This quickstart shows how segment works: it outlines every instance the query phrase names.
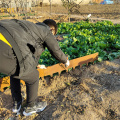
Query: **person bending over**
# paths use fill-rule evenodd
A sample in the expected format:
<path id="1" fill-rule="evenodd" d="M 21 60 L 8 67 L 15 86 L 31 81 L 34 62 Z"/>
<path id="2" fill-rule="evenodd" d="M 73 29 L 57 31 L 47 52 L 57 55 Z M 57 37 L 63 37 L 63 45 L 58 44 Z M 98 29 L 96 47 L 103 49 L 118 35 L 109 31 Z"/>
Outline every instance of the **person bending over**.
<path id="1" fill-rule="evenodd" d="M 47 102 L 37 102 L 38 93 L 39 77 L 39 73 L 37 69 L 36 70 L 37 65 L 39 68 L 38 62 L 42 53 L 44 52 L 45 48 L 46 47 L 47 47 L 51 54 L 58 60 L 63 63 L 67 66 L 69 66 L 69 61 L 66 56 L 60 48 L 58 43 L 54 36 L 57 32 L 57 25 L 55 21 L 51 19 L 47 19 L 42 22 L 34 23 L 28 21 L 13 19 L 7 20 L 9 19 L 5 19 L 0 21 L 0 72 L 2 73 L 10 76 L 10 85 L 13 102 L 13 107 L 12 112 L 17 113 L 20 111 L 22 102 L 21 89 L 20 80 L 21 80 L 25 81 L 26 87 L 26 105 L 24 108 L 23 115 L 28 116 L 32 114 L 33 113 L 39 112 L 44 110 L 47 105 Z"/>

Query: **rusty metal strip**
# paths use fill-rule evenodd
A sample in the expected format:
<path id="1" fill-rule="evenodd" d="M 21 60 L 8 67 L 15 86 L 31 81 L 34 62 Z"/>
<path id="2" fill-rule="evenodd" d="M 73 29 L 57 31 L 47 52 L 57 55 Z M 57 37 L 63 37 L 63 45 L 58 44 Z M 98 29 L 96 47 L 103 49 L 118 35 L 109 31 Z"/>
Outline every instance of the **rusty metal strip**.
<path id="1" fill-rule="evenodd" d="M 7 77 L 1 78 L 0 79 L 0 86 L 1 92 L 3 92 L 5 87 L 11 86 L 10 85 L 10 77 L 8 75 Z M 22 79 L 20 82 L 24 85 L 25 85 L 25 83 Z"/>
<path id="2" fill-rule="evenodd" d="M 52 76 L 53 76 L 54 73 L 59 73 L 59 75 L 62 71 L 66 70 L 67 72 L 69 68 L 71 68 L 75 69 L 75 67 L 80 66 L 80 68 L 83 64 L 87 64 L 87 66 L 89 62 L 93 62 L 98 59 L 98 53 L 93 53 L 95 54 L 92 54 L 85 56 L 70 60 L 70 66 L 69 66 L 66 68 L 64 64 L 61 63 L 46 67 L 48 68 L 46 69 L 37 69 L 39 72 L 39 78 L 40 76 L 43 80 L 44 78 L 44 77 L 49 75 Z M 4 90 L 4 88 L 10 86 L 10 77 L 8 76 L 9 77 L 0 78 L 0 86 L 2 93 Z M 25 84 L 24 81 L 21 80 L 21 83 L 24 85 Z"/>
<path id="3" fill-rule="evenodd" d="M 70 67 L 69 65 L 66 69 L 65 66 L 65 65 L 61 63 L 60 64 L 56 64 L 52 66 L 47 67 L 47 69 L 38 69 L 39 73 L 39 77 L 44 78 L 44 76 L 49 76 L 47 75 L 53 76 L 54 73 L 59 73 L 59 75 L 62 71 L 66 70 L 67 72 L 69 68 L 71 68 L 75 69 L 76 66 L 82 66 L 83 64 L 87 64 L 87 66 L 89 62 L 93 62 L 93 61 L 97 60 L 98 56 L 98 53 L 94 53 L 94 54 L 89 55 L 78 58 L 71 60 L 70 61 Z"/>

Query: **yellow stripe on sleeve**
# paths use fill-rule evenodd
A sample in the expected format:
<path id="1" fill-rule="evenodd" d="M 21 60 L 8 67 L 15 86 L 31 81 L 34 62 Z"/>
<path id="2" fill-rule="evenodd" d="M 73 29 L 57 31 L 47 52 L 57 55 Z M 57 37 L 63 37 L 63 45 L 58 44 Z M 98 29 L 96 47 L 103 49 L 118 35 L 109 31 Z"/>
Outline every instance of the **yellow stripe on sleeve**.
<path id="1" fill-rule="evenodd" d="M 7 41 L 5 37 L 0 33 L 0 40 L 1 40 L 7 44 L 12 48 L 11 44 Z"/>

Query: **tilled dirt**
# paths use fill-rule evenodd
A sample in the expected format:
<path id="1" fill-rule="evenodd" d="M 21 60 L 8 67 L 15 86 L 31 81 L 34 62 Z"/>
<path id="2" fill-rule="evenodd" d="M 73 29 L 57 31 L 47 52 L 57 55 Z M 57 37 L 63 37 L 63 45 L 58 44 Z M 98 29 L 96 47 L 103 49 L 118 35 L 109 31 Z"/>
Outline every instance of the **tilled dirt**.
<path id="1" fill-rule="evenodd" d="M 92 22 L 94 22 L 104 20 L 110 20 L 115 23 L 120 23 L 120 4 L 107 5 L 95 4 L 90 4 L 92 5 L 88 4 L 90 5 L 81 5 L 77 7 L 73 7 L 71 11 L 70 20 L 72 22 L 78 21 L 85 20 L 90 13 L 91 15 L 91 16 L 89 20 Z M 68 22 L 69 20 L 68 16 L 67 13 L 68 15 L 68 10 L 64 7 L 63 6 L 53 5 L 51 9 L 51 13 L 50 11 L 50 7 L 48 6 L 43 6 L 43 8 L 39 7 L 34 9 L 36 11 L 37 11 L 39 16 L 43 16 L 39 19 L 40 18 L 36 19 L 42 21 L 43 19 L 50 18 L 54 19 L 58 22 Z"/>
<path id="2" fill-rule="evenodd" d="M 92 64 L 88 65 L 90 66 L 83 66 L 82 68 L 78 67 L 74 70 L 72 70 L 68 73 L 64 72 L 59 76 L 57 75 L 52 78 L 46 77 L 46 80 L 40 80 L 39 85 L 39 100 L 45 101 L 49 102 L 47 107 L 44 111 L 37 114 L 33 114 L 33 115 L 28 117 L 22 116 L 22 114 L 17 117 L 16 118 L 16 119 L 25 120 L 119 120 L 120 118 L 120 64 L 120 59 L 117 59 L 113 61 L 105 61 L 100 63 Z M 0 102 L 1 104 L 1 108 L 0 115 L 1 120 L 7 120 L 13 116 L 14 118 L 14 116 L 11 111 L 12 107 L 12 101 L 10 93 L 10 89 L 7 89 L 5 92 L 0 94 L 2 102 Z M 25 86 L 23 86 L 21 91 L 25 91 Z"/>

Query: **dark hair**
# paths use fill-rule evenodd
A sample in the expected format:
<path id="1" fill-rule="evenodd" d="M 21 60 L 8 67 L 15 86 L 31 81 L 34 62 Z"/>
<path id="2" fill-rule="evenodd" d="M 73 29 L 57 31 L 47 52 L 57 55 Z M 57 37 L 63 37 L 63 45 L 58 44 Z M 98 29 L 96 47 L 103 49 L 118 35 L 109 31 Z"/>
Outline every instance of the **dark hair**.
<path id="1" fill-rule="evenodd" d="M 54 26 L 55 28 L 55 35 L 57 32 L 57 28 L 58 30 L 57 23 L 52 19 L 47 19 L 42 22 L 44 23 L 50 27 Z"/>

